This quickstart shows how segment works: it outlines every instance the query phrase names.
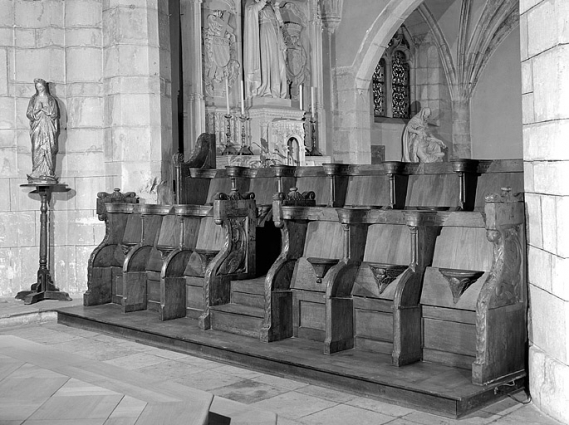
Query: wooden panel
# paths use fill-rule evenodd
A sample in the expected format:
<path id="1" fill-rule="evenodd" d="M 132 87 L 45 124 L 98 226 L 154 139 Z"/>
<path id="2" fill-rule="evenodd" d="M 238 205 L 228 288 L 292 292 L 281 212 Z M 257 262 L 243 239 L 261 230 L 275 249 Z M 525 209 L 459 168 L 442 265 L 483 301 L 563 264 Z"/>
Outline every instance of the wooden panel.
<path id="1" fill-rule="evenodd" d="M 146 267 L 147 270 L 156 272 L 160 272 L 162 267 L 163 262 L 161 253 L 156 248 L 152 248 L 149 257 Z"/>
<path id="2" fill-rule="evenodd" d="M 128 218 L 123 238 L 123 243 L 138 243 L 141 241 L 142 231 L 142 217 L 138 214 L 130 214 Z"/>
<path id="3" fill-rule="evenodd" d="M 124 313 L 147 309 L 147 276 L 146 272 L 129 272 L 124 275 L 123 287 L 124 291 L 123 306 L 123 311 Z"/>
<path id="4" fill-rule="evenodd" d="M 304 327 L 322 330 L 326 329 L 325 328 L 325 305 L 306 301 L 300 300 L 298 305 L 299 311 L 299 319 L 300 317 L 299 326 Z"/>
<path id="5" fill-rule="evenodd" d="M 355 312 L 355 336 L 364 337 L 369 339 L 393 342 L 393 314 L 356 309 Z"/>
<path id="6" fill-rule="evenodd" d="M 299 327 L 301 328 L 296 329 L 296 333 L 295 336 L 296 338 L 312 340 L 313 341 L 324 342 L 326 336 L 324 330 Z"/>
<path id="7" fill-rule="evenodd" d="M 183 178 L 182 183 L 182 190 L 181 199 L 177 201 L 178 203 L 191 204 L 204 204 L 208 201 L 207 197 L 211 179 L 207 178 L 191 177 L 187 177 Z"/>
<path id="8" fill-rule="evenodd" d="M 154 280 L 150 280 L 152 279 L 148 278 L 147 283 L 147 296 L 148 302 L 152 301 L 156 302 L 160 302 L 160 281 Z"/>
<path id="9" fill-rule="evenodd" d="M 180 225 L 178 216 L 172 215 L 167 215 L 163 218 L 157 245 L 158 246 L 174 247 L 179 245 L 179 225 Z"/>
<path id="10" fill-rule="evenodd" d="M 389 178 L 386 174 L 379 176 L 350 176 L 349 179 L 345 205 L 353 205 L 386 206 L 390 204 L 390 195 Z"/>
<path id="11" fill-rule="evenodd" d="M 353 300 L 354 308 L 366 310 L 371 310 L 384 312 L 388 313 L 392 313 L 393 304 L 392 301 L 372 298 L 354 297 Z"/>
<path id="12" fill-rule="evenodd" d="M 330 181 L 328 177 L 299 177 L 296 182 L 297 188 L 299 192 L 311 191 L 315 192 L 316 196 L 316 205 L 327 205 L 330 200 Z"/>
<path id="13" fill-rule="evenodd" d="M 204 283 L 204 279 L 201 277 L 189 276 L 185 276 L 186 280 L 186 284 L 190 286 L 194 286 L 198 287 L 203 288 Z"/>
<path id="14" fill-rule="evenodd" d="M 460 205 L 459 200 L 459 181 L 458 174 L 451 174 L 415 175 L 409 175 L 407 196 L 405 206 L 441 206 L 455 207 Z"/>
<path id="15" fill-rule="evenodd" d="M 201 224 L 202 218 L 200 217 L 182 217 L 183 224 L 182 222 L 183 227 L 182 244 L 185 249 L 191 249 L 196 247 L 199 232 L 199 228 Z"/>
<path id="16" fill-rule="evenodd" d="M 148 300 L 147 305 L 147 310 L 158 313 L 160 310 L 160 302 L 158 301 L 152 301 Z"/>
<path id="17" fill-rule="evenodd" d="M 445 352 L 441 351 L 428 349 L 423 349 L 423 361 L 437 363 L 449 366 L 457 367 L 469 370 L 472 368 L 472 364 L 475 360 L 475 356 L 471 356 Z"/>
<path id="18" fill-rule="evenodd" d="M 340 259 L 343 255 L 343 249 L 342 226 L 337 222 L 333 222 L 313 221 L 308 224 L 305 246 L 304 257 L 314 257 Z"/>
<path id="19" fill-rule="evenodd" d="M 524 192 L 523 173 L 518 172 L 516 173 L 484 173 L 478 177 L 478 183 L 476 192 L 475 209 L 483 209 L 485 204 L 484 197 L 493 193 L 500 193 L 502 187 L 512 187 L 512 193 Z"/>
<path id="20" fill-rule="evenodd" d="M 231 286 L 232 292 L 240 292 L 250 294 L 254 294 L 264 296 L 264 292 L 265 276 L 262 276 L 254 279 L 240 280 L 235 280 L 231 282 Z"/>
<path id="21" fill-rule="evenodd" d="M 232 291 L 231 296 L 231 302 L 233 303 L 260 308 L 264 308 L 264 294 L 260 295 L 248 294 L 249 293 L 236 292 Z"/>
<path id="22" fill-rule="evenodd" d="M 220 250 L 223 245 L 224 241 L 224 234 L 222 226 L 218 225 L 217 226 L 213 220 L 213 217 L 204 217 L 200 226 L 198 238 L 196 246 L 197 249 L 210 250 Z"/>
<path id="23" fill-rule="evenodd" d="M 470 324 L 475 324 L 476 318 L 476 311 L 471 311 L 448 308 L 427 306 L 423 305 L 422 307 L 423 317 L 428 318 Z"/>
<path id="24" fill-rule="evenodd" d="M 360 350 L 391 355 L 393 351 L 393 344 L 394 343 L 390 342 L 371 340 L 366 338 L 360 337 L 355 337 L 355 348 Z"/>
<path id="25" fill-rule="evenodd" d="M 433 262 L 433 266 L 436 267 L 485 271 L 489 271 L 492 265 L 493 245 L 486 239 L 486 230 L 478 228 L 443 228 L 436 242 Z"/>
<path id="26" fill-rule="evenodd" d="M 121 268 L 112 268 L 113 284 L 113 295 L 115 295 L 119 297 L 122 297 L 123 293 L 123 273 Z"/>
<path id="27" fill-rule="evenodd" d="M 465 355 L 475 356 L 476 352 L 476 329 L 474 325 L 423 318 L 423 334 L 424 348 L 428 348 L 447 352 Z"/>
<path id="28" fill-rule="evenodd" d="M 237 315 L 213 308 L 211 309 L 212 316 L 212 328 L 215 329 L 252 337 L 258 337 L 263 320 L 264 319 L 256 317 L 243 315 Z"/>
<path id="29" fill-rule="evenodd" d="M 366 242 L 364 257 L 364 261 L 403 265 L 409 264 L 411 260 L 410 233 L 408 227 L 403 225 L 396 225 L 376 224 L 369 226 Z"/>
<path id="30" fill-rule="evenodd" d="M 250 184 L 248 192 L 254 192 L 257 206 L 262 205 L 268 205 L 272 204 L 273 195 L 277 192 L 276 187 L 276 179 L 272 178 L 252 178 Z"/>
<path id="31" fill-rule="evenodd" d="M 204 296 L 202 287 L 196 286 L 186 285 L 186 306 L 189 308 L 193 308 L 203 310 L 204 308 Z"/>
<path id="32" fill-rule="evenodd" d="M 229 178 L 213 178 L 210 183 L 206 202 L 211 204 L 216 193 L 220 192 L 228 194 L 231 190 L 231 182 Z M 239 179 L 237 180 L 243 182 L 244 179 Z"/>

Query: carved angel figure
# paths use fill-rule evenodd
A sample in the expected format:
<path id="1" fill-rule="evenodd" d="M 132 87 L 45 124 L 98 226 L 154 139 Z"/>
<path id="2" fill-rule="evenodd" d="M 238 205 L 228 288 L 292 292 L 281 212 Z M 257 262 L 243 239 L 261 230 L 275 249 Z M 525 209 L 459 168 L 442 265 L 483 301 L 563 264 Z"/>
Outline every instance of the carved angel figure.
<path id="1" fill-rule="evenodd" d="M 57 182 L 55 175 L 55 161 L 58 148 L 59 124 L 59 110 L 57 102 L 49 92 L 48 85 L 44 79 L 34 79 L 36 92 L 31 98 L 29 102 L 26 115 L 30 122 L 30 133 L 32 148 L 32 171 L 28 178 L 28 182 Z"/>

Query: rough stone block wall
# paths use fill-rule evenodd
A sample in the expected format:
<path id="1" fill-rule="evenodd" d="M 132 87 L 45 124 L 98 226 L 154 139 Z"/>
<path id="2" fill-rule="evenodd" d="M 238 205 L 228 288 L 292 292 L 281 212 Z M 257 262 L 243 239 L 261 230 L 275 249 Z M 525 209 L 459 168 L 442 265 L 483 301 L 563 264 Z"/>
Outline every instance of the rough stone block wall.
<path id="1" fill-rule="evenodd" d="M 567 141 L 569 134 L 569 83 L 566 70 L 569 66 L 569 3 L 564 0 L 521 0 L 520 5 L 520 14 L 523 108 L 524 168 L 528 227 L 528 256 L 530 316 L 530 337 L 529 360 L 530 389 L 533 400 L 542 410 L 564 423 L 569 423 L 569 410 L 566 403 L 569 398 L 569 187 L 569 145 Z"/>
<path id="2" fill-rule="evenodd" d="M 105 187 L 102 127 L 102 4 L 99 0 L 44 1 L 0 0 L 0 156 L 1 160 L 0 185 L 2 189 L 0 197 L 0 296 L 13 295 L 34 283 L 39 265 L 39 197 L 19 185 L 27 183 L 26 174 L 31 171 L 31 144 L 26 109 L 30 98 L 35 92 L 33 78 L 42 78 L 49 82 L 51 92 L 58 101 L 61 116 L 60 121 L 59 152 L 56 163 L 56 174 L 71 190 L 67 193 L 54 193 L 50 205 L 49 262 L 54 283 L 61 289 L 70 292 L 83 291 L 86 287 L 87 263 L 90 253 L 103 238 L 103 226 L 98 221 L 94 210 L 96 193 Z"/>
<path id="3" fill-rule="evenodd" d="M 104 238 L 104 225 L 96 219 L 95 207 L 96 193 L 119 187 L 125 191 L 135 191 L 148 201 L 156 201 L 156 184 L 160 183 L 169 166 L 162 160 L 171 156 L 171 124 L 168 13 L 168 2 L 155 0 L 35 0 L 0 0 L 0 189 L 0 296 L 11 296 L 35 283 L 39 262 L 39 197 L 19 185 L 27 183 L 26 174 L 31 171 L 31 146 L 26 109 L 30 98 L 35 92 L 33 78 L 42 78 L 49 82 L 51 93 L 58 99 L 61 115 L 56 174 L 71 190 L 67 193 L 54 193 L 50 206 L 49 264 L 54 282 L 62 290 L 76 293 L 86 290 L 88 258 L 91 252 Z"/>

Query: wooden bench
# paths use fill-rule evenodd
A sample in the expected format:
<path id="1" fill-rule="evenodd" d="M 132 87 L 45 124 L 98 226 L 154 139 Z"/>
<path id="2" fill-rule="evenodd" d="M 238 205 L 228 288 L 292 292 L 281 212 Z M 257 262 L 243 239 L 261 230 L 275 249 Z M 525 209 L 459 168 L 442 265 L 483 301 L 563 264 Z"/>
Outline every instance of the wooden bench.
<path id="1" fill-rule="evenodd" d="M 163 260 L 174 248 L 179 237 L 176 219 L 171 205 L 144 204 L 140 206 L 143 230 L 141 242 L 128 253 L 123 264 L 123 313 L 147 309 L 154 311 L 160 311 L 160 276 Z"/>
<path id="2" fill-rule="evenodd" d="M 115 189 L 113 193 L 99 192 L 97 196 L 96 210 L 99 220 L 105 221 L 105 235 L 102 242 L 95 249 L 90 256 L 88 264 L 88 273 L 87 290 L 84 295 L 84 305 L 98 305 L 113 302 L 113 298 L 117 296 L 116 282 L 122 275 L 122 268 L 125 256 L 124 244 L 135 240 L 136 236 L 132 234 L 130 230 L 137 225 L 137 204 L 138 200 L 134 192 L 121 193 L 119 189 Z"/>
<path id="3" fill-rule="evenodd" d="M 442 227 L 436 242 L 432 266 L 426 268 L 423 293 L 421 297 L 423 353 L 424 360 L 456 366 L 471 370 L 473 383 L 483 385 L 499 380 L 509 381 L 525 373 L 527 334 L 527 288 L 525 272 L 525 219 L 523 196 L 514 194 L 508 189 L 499 194 L 487 195 L 484 213 L 480 212 L 465 213 L 460 215 L 438 215 L 436 224 Z"/>

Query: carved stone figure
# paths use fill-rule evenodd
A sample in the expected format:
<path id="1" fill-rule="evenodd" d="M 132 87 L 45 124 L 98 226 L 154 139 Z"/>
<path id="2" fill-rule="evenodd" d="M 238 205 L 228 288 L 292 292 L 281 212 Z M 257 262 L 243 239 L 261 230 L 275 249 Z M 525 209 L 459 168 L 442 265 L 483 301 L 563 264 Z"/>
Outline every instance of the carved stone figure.
<path id="1" fill-rule="evenodd" d="M 60 115 L 58 105 L 56 100 L 49 92 L 49 88 L 47 82 L 42 79 L 34 79 L 36 93 L 32 96 L 29 102 L 26 115 L 30 122 L 30 133 L 32 149 L 32 172 L 28 176 L 28 182 L 33 183 L 38 182 L 57 183 L 57 179 L 55 176 L 56 155 L 58 150 L 59 120 Z"/>
<path id="2" fill-rule="evenodd" d="M 272 0 L 247 0 L 245 7 L 244 30 L 244 56 L 245 86 L 245 94 L 246 98 L 259 97 L 287 98 L 287 76 L 285 56 L 286 47 L 281 29 L 283 23 L 279 8 L 281 3 L 277 0 L 273 4 Z"/>
<path id="3" fill-rule="evenodd" d="M 287 68 L 287 77 L 291 87 L 291 93 L 298 93 L 298 88 L 305 80 L 308 60 L 306 52 L 300 41 L 302 26 L 299 24 L 294 22 L 284 23 L 284 39 L 287 46 L 286 58 Z"/>
<path id="4" fill-rule="evenodd" d="M 217 86 L 218 91 L 227 77 L 231 86 L 233 82 L 237 80 L 241 72 L 240 65 L 237 59 L 236 36 L 235 38 L 234 29 L 231 25 L 234 19 L 234 14 L 227 10 L 214 10 L 207 16 L 203 31 L 204 54 L 204 79 L 206 94 L 212 96 L 221 94 L 215 92 Z"/>
<path id="5" fill-rule="evenodd" d="M 446 149 L 446 145 L 440 140 L 429 134 L 428 127 L 428 119 L 431 114 L 430 108 L 425 107 L 409 121 L 403 133 L 403 156 L 402 161 L 409 162 L 442 162 L 444 155 L 443 149 Z"/>

